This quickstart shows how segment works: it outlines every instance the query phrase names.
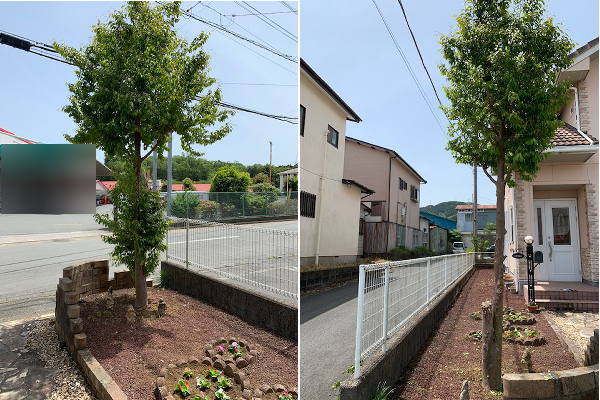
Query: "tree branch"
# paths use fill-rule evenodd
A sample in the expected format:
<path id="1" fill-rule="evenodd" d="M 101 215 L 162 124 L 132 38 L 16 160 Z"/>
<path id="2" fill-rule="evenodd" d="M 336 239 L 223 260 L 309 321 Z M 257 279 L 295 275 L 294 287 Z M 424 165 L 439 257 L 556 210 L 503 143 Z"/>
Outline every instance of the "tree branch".
<path id="1" fill-rule="evenodd" d="M 485 174 L 490 180 L 492 183 L 496 184 L 497 182 L 491 175 L 487 170 L 486 168 L 482 168 L 482 169 Z"/>

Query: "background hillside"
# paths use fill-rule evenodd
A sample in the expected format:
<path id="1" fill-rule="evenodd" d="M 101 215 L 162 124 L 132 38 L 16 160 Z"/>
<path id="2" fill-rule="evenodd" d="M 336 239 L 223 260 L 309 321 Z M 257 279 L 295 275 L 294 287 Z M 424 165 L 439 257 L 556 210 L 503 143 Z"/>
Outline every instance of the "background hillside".
<path id="1" fill-rule="evenodd" d="M 419 210 L 454 220 L 456 219 L 457 212 L 455 208 L 457 205 L 472 204 L 467 202 L 453 201 L 448 201 L 440 203 L 435 205 L 431 205 L 423 207 Z"/>

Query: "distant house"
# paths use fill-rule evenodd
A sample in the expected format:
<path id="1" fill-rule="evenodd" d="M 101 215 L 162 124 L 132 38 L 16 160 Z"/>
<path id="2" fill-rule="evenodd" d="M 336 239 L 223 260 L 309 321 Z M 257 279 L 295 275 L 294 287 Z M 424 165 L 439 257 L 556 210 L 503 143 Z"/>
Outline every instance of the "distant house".
<path id="1" fill-rule="evenodd" d="M 300 247 L 301 266 L 353 262 L 360 253 L 359 246 L 359 223 L 361 208 L 361 197 L 374 192 L 356 181 L 344 178 L 345 148 L 346 142 L 345 137 L 346 121 L 361 122 L 360 118 L 322 78 L 303 60 L 301 60 L 300 87 L 300 153 L 301 157 L 300 198 Z"/>
<path id="2" fill-rule="evenodd" d="M 429 213 L 421 211 L 420 213 L 421 225 L 421 229 L 426 235 L 427 246 L 433 251 L 437 253 L 443 253 L 449 249 L 448 238 L 448 232 L 451 231 L 456 230 L 457 226 L 456 221 L 455 221 Z"/>
<path id="3" fill-rule="evenodd" d="M 472 204 L 467 204 L 465 205 L 459 205 L 455 207 L 457 214 L 456 228 L 461 234 L 466 247 L 470 247 L 473 246 L 472 233 L 473 235 L 473 208 Z M 477 205 L 477 233 L 482 234 L 489 223 L 496 223 L 496 205 Z"/>
<path id="4" fill-rule="evenodd" d="M 346 137 L 344 173 L 344 177 L 364 183 L 376 193 L 367 196 L 363 196 L 362 201 L 371 211 L 364 216 L 364 253 L 385 253 L 399 246 L 411 248 L 424 245 L 424 237 L 419 227 L 419 219 L 420 185 L 426 183 L 425 179 L 394 150 L 351 137 Z"/>
<path id="5" fill-rule="evenodd" d="M 557 129 L 550 149 L 533 181 L 523 181 L 516 175 L 516 187 L 507 189 L 504 201 L 506 212 L 506 246 L 504 250 L 507 257 L 507 268 L 515 278 L 519 291 L 527 280 L 526 262 L 511 257 L 512 252 L 525 250 L 524 236 L 530 235 L 534 237 L 534 250 L 543 252 L 544 261 L 535 271 L 535 280 L 547 282 L 582 282 L 597 286 L 599 277 L 598 202 L 598 174 L 599 160 L 598 151 L 599 119 L 598 82 L 599 42 L 598 37 L 571 53 L 572 65 L 560 73 L 558 79 L 562 81 L 569 81 L 571 85 L 570 96 L 560 111 L 560 118 L 565 124 Z M 585 302 L 581 300 L 577 308 L 582 310 Z"/>
<path id="6" fill-rule="evenodd" d="M 194 191 L 203 192 L 210 192 L 211 184 L 193 184 L 194 188 Z M 172 191 L 184 191 L 184 187 L 183 184 L 172 184 Z"/>
<path id="7" fill-rule="evenodd" d="M 286 191 L 287 191 L 286 187 L 286 183 L 285 181 L 289 178 L 295 177 L 296 179 L 298 176 L 298 168 L 294 168 L 278 173 L 279 177 L 279 187 L 281 192 Z"/>

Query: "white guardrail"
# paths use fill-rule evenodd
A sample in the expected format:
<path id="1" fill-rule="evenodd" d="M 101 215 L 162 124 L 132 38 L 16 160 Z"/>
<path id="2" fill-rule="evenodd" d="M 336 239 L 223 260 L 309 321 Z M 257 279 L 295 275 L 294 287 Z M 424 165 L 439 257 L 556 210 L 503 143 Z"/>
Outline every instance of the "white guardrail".
<path id="1" fill-rule="evenodd" d="M 475 253 L 463 253 L 374 264 L 360 265 L 359 278 L 354 373 L 355 379 L 360 376 L 360 362 L 379 350 L 385 351 L 388 338 L 401 328 L 410 318 L 426 306 L 438 295 L 473 267 L 475 263 Z"/>

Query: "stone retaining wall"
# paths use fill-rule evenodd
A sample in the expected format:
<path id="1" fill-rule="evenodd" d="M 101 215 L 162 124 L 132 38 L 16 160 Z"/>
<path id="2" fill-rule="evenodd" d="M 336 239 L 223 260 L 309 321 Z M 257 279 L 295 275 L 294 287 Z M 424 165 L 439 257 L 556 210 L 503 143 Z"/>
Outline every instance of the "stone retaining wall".
<path id="1" fill-rule="evenodd" d="M 163 286 L 215 306 L 246 321 L 290 339 L 297 340 L 298 321 L 297 316 L 297 308 L 272 299 L 238 285 L 194 272 L 176 264 L 166 261 L 161 261 L 161 278 Z"/>
<path id="2" fill-rule="evenodd" d="M 63 268 L 63 277 L 59 279 L 56 292 L 55 325 L 59 339 L 66 347 L 73 358 L 77 363 L 96 397 L 101 400 L 126 400 L 127 397 L 94 357 L 87 348 L 87 338 L 84 332 L 83 321 L 80 316 L 81 310 L 79 303 L 82 296 L 94 294 L 107 291 L 110 286 L 114 290 L 134 287 L 134 281 L 129 271 L 116 272 L 113 279 L 109 280 L 109 260 L 97 260 Z M 152 286 L 152 281 L 147 281 L 148 286 Z"/>
<path id="3" fill-rule="evenodd" d="M 525 399 L 532 400 L 598 400 L 598 365 L 597 365 L 576 368 L 562 371 L 553 371 L 545 373 L 503 374 L 503 396 L 504 400 L 521 400 Z"/>
<path id="4" fill-rule="evenodd" d="M 380 383 L 394 384 L 403 376 L 405 369 L 413 358 L 417 355 L 422 347 L 437 328 L 439 324 L 444 318 L 457 297 L 476 269 L 472 268 L 460 279 L 447 289 L 427 307 L 421 311 L 393 337 L 389 339 L 387 352 L 370 357 L 362 368 L 360 378 L 343 381 L 340 390 L 340 400 L 363 400 L 372 398 Z"/>

